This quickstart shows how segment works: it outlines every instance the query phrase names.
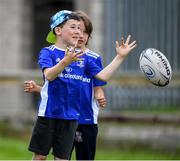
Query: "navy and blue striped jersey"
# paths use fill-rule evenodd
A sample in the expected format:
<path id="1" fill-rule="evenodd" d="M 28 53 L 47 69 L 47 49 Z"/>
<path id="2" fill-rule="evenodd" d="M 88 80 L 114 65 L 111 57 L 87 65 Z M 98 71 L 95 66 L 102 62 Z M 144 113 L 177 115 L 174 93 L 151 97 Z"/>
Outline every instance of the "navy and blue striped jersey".
<path id="1" fill-rule="evenodd" d="M 97 124 L 97 120 L 99 111 L 99 106 L 98 108 L 97 102 L 94 97 L 94 91 L 93 87 L 98 86 L 102 86 L 106 84 L 106 83 L 95 78 L 94 77 L 92 78 L 86 74 L 85 76 L 84 74 L 84 79 L 85 77 L 87 81 L 83 81 L 81 89 L 81 99 L 80 116 L 78 122 L 80 124 Z M 100 55 L 89 50 L 86 50 L 86 53 L 92 60 L 96 64 L 102 69 L 102 62 L 100 56 Z"/>
<path id="2" fill-rule="evenodd" d="M 82 82 L 86 82 L 88 78 L 84 78 L 84 73 L 87 73 L 90 78 L 91 78 L 95 75 L 101 71 L 101 68 L 96 64 L 95 63 L 90 55 L 86 54 L 84 54 L 81 61 L 71 63 L 70 65 L 66 67 L 64 71 L 55 79 L 52 81 L 44 80 L 45 82 L 42 88 L 41 93 L 41 101 L 39 106 L 38 115 L 39 116 L 51 118 L 57 118 L 71 120 L 76 120 L 79 118 L 80 112 L 80 100 L 81 96 L 80 93 Z M 56 46 L 53 45 L 48 47 L 43 48 L 40 52 L 39 59 L 39 64 L 42 70 L 42 71 L 46 68 L 50 68 L 54 66 L 61 60 L 62 60 L 65 54 L 65 50 L 56 47 Z"/>

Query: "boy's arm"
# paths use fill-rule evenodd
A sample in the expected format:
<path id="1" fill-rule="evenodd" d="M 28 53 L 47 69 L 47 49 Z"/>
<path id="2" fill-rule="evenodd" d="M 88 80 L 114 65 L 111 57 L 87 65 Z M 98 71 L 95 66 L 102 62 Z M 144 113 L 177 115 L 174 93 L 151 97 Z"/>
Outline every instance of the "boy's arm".
<path id="1" fill-rule="evenodd" d="M 75 61 L 78 61 L 80 58 L 84 53 L 82 51 L 76 52 L 75 51 L 75 47 L 71 49 L 67 48 L 65 56 L 59 63 L 54 66 L 50 68 L 46 68 L 44 71 L 45 78 L 49 81 L 52 81 L 57 78 L 60 73 L 62 73 L 65 68 L 66 67 L 70 64 Z"/>
<path id="2" fill-rule="evenodd" d="M 25 81 L 24 84 L 24 91 L 28 93 L 32 93 L 35 92 L 40 93 L 40 92 L 42 88 L 42 87 L 38 85 L 32 80 L 28 81 Z"/>
<path id="3" fill-rule="evenodd" d="M 103 88 L 101 87 L 103 86 L 96 86 L 98 87 L 94 87 L 94 96 L 98 103 L 100 107 L 104 108 L 106 105 L 106 100 Z"/>
<path id="4" fill-rule="evenodd" d="M 95 76 L 96 78 L 104 81 L 108 81 L 111 77 L 112 75 L 117 69 L 124 60 L 129 53 L 136 47 L 136 41 L 133 41 L 131 44 L 130 41 L 131 36 L 129 35 L 127 38 L 126 42 L 124 44 L 124 40 L 122 37 L 121 44 L 119 44 L 116 40 L 116 52 L 117 54 L 110 64 L 107 66 L 100 72 L 96 75 Z"/>

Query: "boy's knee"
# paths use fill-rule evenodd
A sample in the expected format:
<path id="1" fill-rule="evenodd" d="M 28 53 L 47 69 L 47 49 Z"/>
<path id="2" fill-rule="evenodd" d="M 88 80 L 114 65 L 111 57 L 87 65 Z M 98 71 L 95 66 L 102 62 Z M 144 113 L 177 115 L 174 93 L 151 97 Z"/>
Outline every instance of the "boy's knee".
<path id="1" fill-rule="evenodd" d="M 47 156 L 45 156 L 38 154 L 34 154 L 33 160 L 46 160 L 47 158 Z"/>

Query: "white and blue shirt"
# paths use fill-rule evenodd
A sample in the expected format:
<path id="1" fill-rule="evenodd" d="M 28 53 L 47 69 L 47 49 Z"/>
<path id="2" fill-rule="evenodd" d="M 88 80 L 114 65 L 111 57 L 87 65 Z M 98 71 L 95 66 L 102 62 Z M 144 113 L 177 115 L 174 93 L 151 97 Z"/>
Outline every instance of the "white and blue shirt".
<path id="1" fill-rule="evenodd" d="M 97 124 L 97 120 L 99 111 L 99 106 L 98 108 L 97 102 L 94 97 L 94 88 L 92 87 L 98 86 L 102 86 L 106 84 L 106 83 L 97 79 L 93 77 L 89 76 L 87 74 L 83 76 L 85 81 L 83 81 L 81 89 L 81 99 L 80 112 L 80 116 L 78 122 L 80 124 Z M 96 64 L 102 69 L 102 62 L 100 56 L 96 53 L 93 52 L 89 50 L 86 50 L 86 53 L 90 58 Z"/>
<path id="2" fill-rule="evenodd" d="M 45 82 L 42 88 L 41 93 L 41 101 L 39 106 L 38 115 L 39 116 L 50 118 L 56 118 L 70 120 L 78 120 L 80 113 L 80 98 L 81 88 L 82 82 L 86 80 L 87 79 L 83 77 L 85 72 L 90 78 L 91 78 L 101 71 L 102 69 L 95 63 L 90 55 L 86 54 L 84 54 L 81 61 L 71 63 L 70 65 L 66 67 L 64 71 L 55 79 L 53 81 L 49 81 L 45 79 Z M 39 60 L 39 64 L 42 70 L 42 71 L 46 68 L 50 68 L 54 66 L 61 60 L 62 60 L 65 54 L 65 50 L 56 47 L 56 46 L 53 45 L 48 47 L 43 48 L 40 52 Z"/>

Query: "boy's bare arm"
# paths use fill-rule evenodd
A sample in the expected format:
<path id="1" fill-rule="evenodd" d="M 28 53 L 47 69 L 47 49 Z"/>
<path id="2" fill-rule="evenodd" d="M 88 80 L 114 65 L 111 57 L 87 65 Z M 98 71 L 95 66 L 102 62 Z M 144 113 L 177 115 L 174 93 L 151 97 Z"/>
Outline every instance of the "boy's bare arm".
<path id="1" fill-rule="evenodd" d="M 106 105 L 106 100 L 104 91 L 102 86 L 96 86 L 98 87 L 94 87 L 94 96 L 98 103 L 100 107 L 104 108 Z"/>
<path id="2" fill-rule="evenodd" d="M 70 64 L 75 61 L 78 61 L 80 58 L 84 53 L 82 51 L 76 52 L 75 51 L 75 47 L 70 49 L 68 48 L 67 48 L 65 56 L 60 62 L 51 68 L 46 68 L 44 71 L 45 78 L 49 81 L 52 81 L 57 78 L 60 73 L 62 73 L 62 72 L 65 68 L 66 67 Z"/>
<path id="3" fill-rule="evenodd" d="M 122 37 L 121 44 L 118 44 L 120 43 L 116 41 L 116 52 L 117 54 L 110 64 L 107 66 L 100 72 L 95 76 L 96 78 L 101 80 L 104 81 L 108 81 L 116 70 L 117 70 L 120 65 L 131 51 L 136 47 L 136 41 L 132 41 L 134 42 L 130 43 L 131 36 L 129 35 L 126 40 L 126 41 L 125 43 L 123 38 Z"/>

